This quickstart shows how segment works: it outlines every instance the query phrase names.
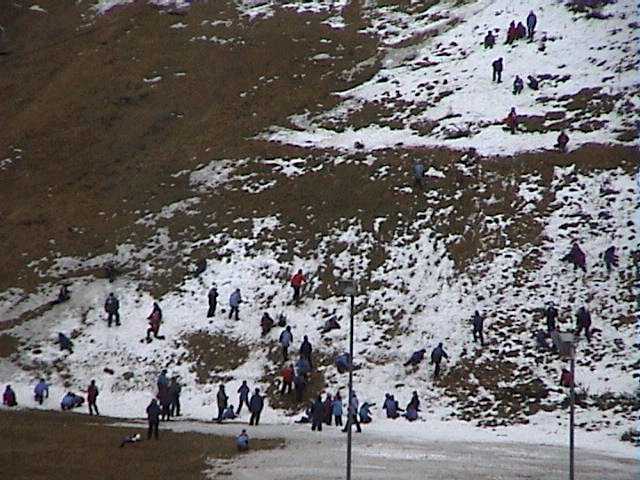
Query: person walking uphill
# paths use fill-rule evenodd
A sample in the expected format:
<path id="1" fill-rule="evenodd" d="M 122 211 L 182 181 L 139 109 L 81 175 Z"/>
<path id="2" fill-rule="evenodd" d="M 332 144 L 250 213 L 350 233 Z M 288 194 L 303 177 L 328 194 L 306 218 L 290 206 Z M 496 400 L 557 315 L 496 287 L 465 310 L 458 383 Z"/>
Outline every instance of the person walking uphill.
<path id="1" fill-rule="evenodd" d="M 230 320 L 235 313 L 235 320 L 238 321 L 239 319 L 239 307 L 242 301 L 240 289 L 238 288 L 230 295 L 229 302 L 230 308 L 229 317 Z"/>
<path id="2" fill-rule="evenodd" d="M 249 394 L 250 390 L 248 386 L 246 381 L 243 381 L 237 392 L 239 394 L 238 407 L 236 412 L 236 416 L 240 414 L 242 407 L 245 403 L 248 409 L 249 407 Z"/>
<path id="3" fill-rule="evenodd" d="M 93 411 L 95 410 L 95 415 L 99 415 L 97 404 L 97 398 L 99 394 L 98 388 L 95 384 L 95 380 L 91 380 L 90 384 L 87 390 L 87 397 L 89 412 L 90 415 L 93 415 Z"/>
<path id="4" fill-rule="evenodd" d="M 437 347 L 432 351 L 431 356 L 431 363 L 435 365 L 434 378 L 438 378 L 440 373 L 440 364 L 443 358 L 449 359 L 447 353 L 444 351 L 442 343 L 439 343 Z"/>
<path id="5" fill-rule="evenodd" d="M 251 398 L 249 404 L 249 409 L 251 413 L 250 421 L 249 425 L 259 426 L 260 416 L 264 406 L 264 397 L 260 396 L 260 391 L 257 387 L 254 393 Z"/>
<path id="6" fill-rule="evenodd" d="M 218 413 L 217 420 L 221 424 L 224 411 L 227 407 L 228 403 L 228 397 L 225 391 L 225 386 L 220 383 L 216 398 L 217 400 Z"/>
<path id="7" fill-rule="evenodd" d="M 293 289 L 293 302 L 298 303 L 300 299 L 300 294 L 302 285 L 307 281 L 301 269 L 299 269 L 297 273 L 293 275 L 290 282 Z"/>
<path id="8" fill-rule="evenodd" d="M 476 310 L 472 318 L 473 332 L 473 338 L 475 343 L 479 338 L 481 346 L 484 346 L 483 327 L 484 319 L 477 310 Z"/>
<path id="9" fill-rule="evenodd" d="M 49 386 L 43 378 L 40 378 L 34 389 L 34 397 L 35 401 L 41 405 L 43 404 L 44 399 L 49 397 Z"/>
<path id="10" fill-rule="evenodd" d="M 281 344 L 282 348 L 283 362 L 287 362 L 289 358 L 288 355 L 288 351 L 289 347 L 293 341 L 293 337 L 290 326 L 287 326 L 281 333 L 279 339 L 279 343 Z"/>
<path id="11" fill-rule="evenodd" d="M 147 438 L 151 439 L 153 433 L 157 441 L 159 437 L 158 429 L 160 420 L 160 407 L 159 407 L 156 399 L 152 399 L 146 410 L 147 415 L 148 419 L 148 431 Z"/>
<path id="12" fill-rule="evenodd" d="M 149 327 L 146 333 L 146 339 L 147 343 L 152 342 L 151 335 L 153 333 L 155 339 L 163 339 L 165 338 L 159 335 L 159 329 L 161 324 L 162 318 L 162 311 L 158 303 L 154 302 L 151 314 L 147 318 L 149 322 Z"/>
<path id="13" fill-rule="evenodd" d="M 181 409 L 180 398 L 182 387 L 178 382 L 178 378 L 174 376 L 171 380 L 171 383 L 169 387 L 170 407 L 170 416 L 181 416 Z"/>
<path id="14" fill-rule="evenodd" d="M 501 77 L 503 69 L 503 58 L 499 58 L 493 62 L 492 65 L 493 72 L 492 79 L 493 82 L 501 83 Z"/>
<path id="15" fill-rule="evenodd" d="M 310 369 L 313 369 L 312 356 L 312 344 L 308 341 L 308 337 L 305 335 L 301 344 L 299 352 L 301 357 L 305 358 L 309 363 Z"/>
<path id="16" fill-rule="evenodd" d="M 535 30 L 535 28 L 537 24 L 537 18 L 534 12 L 530 11 L 528 15 L 526 20 L 527 28 L 527 35 L 528 39 L 532 41 L 534 36 Z"/>
<path id="17" fill-rule="evenodd" d="M 558 318 L 558 311 L 554 305 L 550 303 L 547 308 L 545 312 L 546 323 L 547 329 L 547 333 L 550 335 L 552 331 L 556 330 L 556 322 Z"/>
<path id="18" fill-rule="evenodd" d="M 112 321 L 115 320 L 116 326 L 120 326 L 119 304 L 119 300 L 115 297 L 114 293 L 110 293 L 107 298 L 105 302 L 104 309 L 108 316 L 107 320 L 108 324 L 108 327 L 111 327 Z"/>
<path id="19" fill-rule="evenodd" d="M 218 293 L 217 288 L 214 286 L 209 290 L 208 295 L 208 307 L 209 305 L 207 316 L 209 318 L 214 317 L 216 312 L 217 304 Z"/>
<path id="20" fill-rule="evenodd" d="M 576 337 L 579 337 L 583 329 L 586 337 L 589 344 L 591 341 L 591 322 L 592 322 L 590 313 L 585 306 L 581 306 L 578 311 L 576 317 Z"/>

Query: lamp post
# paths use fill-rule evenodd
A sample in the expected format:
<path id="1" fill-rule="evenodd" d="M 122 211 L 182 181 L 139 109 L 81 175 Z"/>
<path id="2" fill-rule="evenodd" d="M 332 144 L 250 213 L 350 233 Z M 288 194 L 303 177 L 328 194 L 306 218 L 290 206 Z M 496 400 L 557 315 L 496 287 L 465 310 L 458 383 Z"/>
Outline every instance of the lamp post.
<path id="1" fill-rule="evenodd" d="M 353 397 L 353 383 L 354 345 L 354 302 L 356 289 L 354 280 L 339 280 L 338 285 L 339 289 L 343 296 L 350 296 L 350 324 L 349 347 L 349 373 L 348 388 L 349 392 L 348 396 L 347 417 L 347 452 L 346 461 L 347 465 L 346 474 L 346 479 L 351 480 L 352 445 L 352 414 L 357 414 L 357 412 L 351 412 L 352 401 Z"/>
<path id="2" fill-rule="evenodd" d="M 557 347 L 559 352 L 562 357 L 570 359 L 570 371 L 571 375 L 570 390 L 570 420 L 569 443 L 569 479 L 574 480 L 574 426 L 575 404 L 575 358 L 576 354 L 575 349 L 575 338 L 573 333 L 567 332 L 558 333 L 557 340 Z"/>

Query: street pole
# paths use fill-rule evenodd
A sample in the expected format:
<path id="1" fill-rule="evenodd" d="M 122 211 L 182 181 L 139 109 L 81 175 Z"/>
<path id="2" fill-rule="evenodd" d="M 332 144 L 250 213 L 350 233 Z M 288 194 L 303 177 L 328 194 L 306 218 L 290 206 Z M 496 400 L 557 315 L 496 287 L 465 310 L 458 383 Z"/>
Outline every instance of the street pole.
<path id="1" fill-rule="evenodd" d="M 569 469 L 570 480 L 574 480 L 574 422 L 575 400 L 575 381 L 574 383 L 575 376 L 575 347 L 572 343 L 571 348 L 570 368 L 571 374 L 570 397 L 570 470 Z"/>
<path id="2" fill-rule="evenodd" d="M 347 409 L 348 414 L 347 425 L 347 461 L 346 459 L 347 466 L 346 479 L 351 480 L 351 469 L 352 447 L 352 414 L 351 410 L 353 395 L 353 376 L 354 354 L 354 297 L 353 293 L 350 297 L 350 345 L 349 350 L 350 354 L 349 373 L 349 381 L 348 385 L 349 391 L 349 403 Z M 353 414 L 357 414 L 357 412 L 353 412 Z"/>

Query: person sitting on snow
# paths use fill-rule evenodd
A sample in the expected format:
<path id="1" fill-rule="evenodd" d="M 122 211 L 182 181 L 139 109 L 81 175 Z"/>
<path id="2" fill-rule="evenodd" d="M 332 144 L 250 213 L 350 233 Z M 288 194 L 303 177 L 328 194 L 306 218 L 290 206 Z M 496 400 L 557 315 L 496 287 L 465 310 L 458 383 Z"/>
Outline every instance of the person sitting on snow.
<path id="1" fill-rule="evenodd" d="M 402 416 L 411 422 L 417 420 L 418 416 L 418 410 L 414 407 L 413 406 L 409 406 L 406 411 L 406 412 L 402 414 Z"/>
<path id="2" fill-rule="evenodd" d="M 360 421 L 360 422 L 365 424 L 370 423 L 372 422 L 371 411 L 371 407 L 374 405 L 367 402 L 364 402 L 360 407 L 359 413 Z"/>
<path id="3" fill-rule="evenodd" d="M 69 391 L 63 398 L 61 402 L 61 410 L 70 410 L 74 408 L 81 407 L 84 402 L 84 398 Z"/>
<path id="4" fill-rule="evenodd" d="M 8 407 L 12 407 L 17 406 L 17 402 L 16 395 L 14 391 L 11 387 L 10 385 L 7 385 L 3 394 L 3 405 L 4 405 Z"/>
<path id="5" fill-rule="evenodd" d="M 233 405 L 229 405 L 224 411 L 222 415 L 222 420 L 233 420 L 237 417 L 236 416 Z"/>
<path id="6" fill-rule="evenodd" d="M 417 366 L 424 358 L 425 352 L 426 354 L 426 349 L 422 349 L 417 351 L 412 354 L 408 361 L 403 364 L 405 366 Z"/>
<path id="7" fill-rule="evenodd" d="M 246 429 L 243 429 L 240 434 L 236 437 L 236 444 L 238 451 L 247 451 L 249 448 L 249 437 L 247 433 Z"/>
<path id="8" fill-rule="evenodd" d="M 334 315 L 327 320 L 321 328 L 319 328 L 320 333 L 324 334 L 329 332 L 332 330 L 341 328 L 336 316 Z"/>

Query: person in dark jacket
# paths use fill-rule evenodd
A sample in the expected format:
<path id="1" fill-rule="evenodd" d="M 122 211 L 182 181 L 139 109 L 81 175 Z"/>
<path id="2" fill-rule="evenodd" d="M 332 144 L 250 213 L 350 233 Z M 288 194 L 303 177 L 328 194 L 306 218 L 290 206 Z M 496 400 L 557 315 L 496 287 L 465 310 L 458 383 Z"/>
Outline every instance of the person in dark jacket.
<path id="1" fill-rule="evenodd" d="M 234 410 L 234 408 L 233 404 L 230 404 L 224 411 L 223 413 L 222 420 L 233 420 L 237 418 L 237 416 Z"/>
<path id="2" fill-rule="evenodd" d="M 362 432 L 358 416 L 359 408 L 359 401 L 355 391 L 352 391 L 352 395 L 350 400 L 348 403 L 348 417 L 342 432 L 346 433 L 354 424 L 358 433 Z"/>
<path id="3" fill-rule="evenodd" d="M 333 401 L 332 397 L 330 393 L 327 393 L 327 394 L 323 403 L 323 422 L 330 426 L 332 422 L 332 405 Z"/>
<path id="4" fill-rule="evenodd" d="M 217 289 L 214 285 L 208 292 L 208 310 L 207 317 L 210 318 L 215 316 L 217 305 L 218 293 Z"/>
<path id="5" fill-rule="evenodd" d="M 618 257 L 615 250 L 615 246 L 609 246 L 605 251 L 603 255 L 604 260 L 608 273 L 610 274 L 614 267 L 618 267 L 619 261 Z"/>
<path id="6" fill-rule="evenodd" d="M 35 401 L 41 405 L 43 404 L 44 399 L 49 397 L 49 384 L 42 378 L 40 378 L 34 389 L 34 397 Z"/>
<path id="7" fill-rule="evenodd" d="M 590 313 L 585 306 L 581 306 L 578 311 L 576 315 L 576 335 L 578 338 L 584 329 L 586 339 L 590 343 L 591 341 L 591 322 L 592 322 Z"/>
<path id="8" fill-rule="evenodd" d="M 342 399 L 339 392 L 337 392 L 333 400 L 332 405 L 332 416 L 334 417 L 335 425 L 340 427 L 343 426 L 342 421 L 343 408 L 342 403 Z"/>
<path id="9" fill-rule="evenodd" d="M 547 351 L 549 350 L 549 346 L 547 340 L 548 335 L 542 329 L 538 329 L 535 333 L 534 335 L 536 342 L 536 346 L 539 351 Z"/>
<path id="10" fill-rule="evenodd" d="M 305 357 L 301 356 L 296 363 L 295 368 L 296 366 L 296 372 L 297 374 L 306 378 L 307 376 L 311 371 L 311 367 L 309 362 Z"/>
<path id="11" fill-rule="evenodd" d="M 58 294 L 57 298 L 55 300 L 50 303 L 53 305 L 55 305 L 63 303 L 69 300 L 70 298 L 70 292 L 67 286 L 67 285 L 62 284 L 60 288 Z"/>
<path id="12" fill-rule="evenodd" d="M 518 22 L 517 26 L 516 27 L 516 40 L 524 39 L 526 36 L 527 32 L 525 26 L 521 23 L 523 22 Z"/>
<path id="13" fill-rule="evenodd" d="M 96 415 L 99 415 L 97 404 L 97 398 L 99 394 L 98 388 L 95 384 L 95 380 L 91 380 L 90 384 L 87 390 L 87 399 L 89 411 L 89 414 L 92 415 L 94 410 Z"/>
<path id="14" fill-rule="evenodd" d="M 340 374 L 347 372 L 350 368 L 351 367 L 350 356 L 347 352 L 342 354 L 338 355 L 335 360 L 335 364 L 337 369 Z"/>
<path id="15" fill-rule="evenodd" d="M 517 75 L 516 76 L 513 83 L 513 93 L 514 95 L 518 95 L 523 92 L 524 84 L 522 78 Z"/>
<path id="16" fill-rule="evenodd" d="M 159 336 L 159 330 L 162 320 L 162 311 L 158 303 L 154 301 L 152 311 L 147 318 L 149 322 L 149 327 L 146 333 L 146 341 L 151 343 L 151 334 L 153 333 L 155 339 L 163 339 L 164 337 Z"/>
<path id="17" fill-rule="evenodd" d="M 10 385 L 7 385 L 3 394 L 3 405 L 4 405 L 8 407 L 12 407 L 17 406 L 17 400 L 16 395 L 14 391 L 11 387 Z"/>
<path id="18" fill-rule="evenodd" d="M 311 431 L 322 431 L 322 425 L 324 417 L 324 405 L 319 394 L 316 399 L 313 403 L 311 409 L 311 418 L 312 422 Z"/>
<path id="19" fill-rule="evenodd" d="M 490 49 L 494 47 L 495 45 L 495 41 L 496 41 L 495 37 L 491 31 L 488 31 L 485 37 L 484 36 L 484 40 L 483 44 L 485 49 Z"/>
<path id="20" fill-rule="evenodd" d="M 222 420 L 222 417 L 225 409 L 227 408 L 228 402 L 228 397 L 226 393 L 224 384 L 220 384 L 219 389 L 216 396 L 217 401 L 218 413 L 217 420 L 219 424 Z"/>
<path id="21" fill-rule="evenodd" d="M 249 425 L 259 426 L 260 416 L 264 406 L 264 398 L 260 394 L 260 389 L 256 388 L 250 400 L 249 404 L 249 408 L 251 415 Z"/>
<path id="22" fill-rule="evenodd" d="M 299 352 L 301 356 L 306 359 L 309 363 L 310 369 L 313 369 L 312 356 L 312 346 L 308 339 L 309 338 L 305 335 L 301 344 Z"/>
<path id="23" fill-rule="evenodd" d="M 116 327 L 120 325 L 119 304 L 119 300 L 115 297 L 114 293 L 110 293 L 107 298 L 105 302 L 104 309 L 108 316 L 107 320 L 108 324 L 108 327 L 111 327 L 112 321 L 115 320 Z"/>
<path id="24" fill-rule="evenodd" d="M 158 396 L 159 396 L 169 389 L 169 380 L 167 376 L 167 370 L 163 369 L 158 377 L 157 382 Z"/>
<path id="25" fill-rule="evenodd" d="M 569 136 L 563 131 L 565 130 L 561 131 L 557 138 L 557 143 L 556 141 L 555 147 L 562 152 L 566 152 L 567 151 L 567 147 L 569 140 Z"/>
<path id="26" fill-rule="evenodd" d="M 291 326 L 287 326 L 281 333 L 279 337 L 279 342 L 282 348 L 283 362 L 287 362 L 289 358 L 288 355 L 288 350 L 290 346 L 293 341 L 293 335 L 291 331 Z"/>
<path id="27" fill-rule="evenodd" d="M 537 24 L 537 18 L 534 12 L 530 11 L 528 15 L 526 20 L 527 28 L 527 35 L 528 39 L 532 41 L 534 36 L 536 24 Z"/>
<path id="28" fill-rule="evenodd" d="M 398 412 L 403 410 L 399 408 L 398 401 L 394 397 L 394 396 L 389 394 L 385 394 L 385 400 L 383 404 L 382 409 L 386 411 L 386 417 L 392 419 L 398 418 L 399 414 Z"/>
<path id="29" fill-rule="evenodd" d="M 413 407 L 414 406 L 409 406 L 406 411 L 406 412 L 402 414 L 402 417 L 406 418 L 409 422 L 412 422 L 418 419 L 418 410 Z"/>
<path id="30" fill-rule="evenodd" d="M 169 394 L 171 403 L 170 408 L 170 416 L 181 416 L 181 409 L 180 398 L 182 386 L 180 384 L 177 377 L 172 377 L 171 382 L 169 386 Z"/>
<path id="31" fill-rule="evenodd" d="M 367 402 L 363 402 L 358 412 L 359 416 L 360 423 L 364 424 L 368 424 L 372 422 L 371 409 L 373 405 Z"/>
<path id="32" fill-rule="evenodd" d="M 507 32 L 507 34 L 506 43 L 509 44 L 513 43 L 516 39 L 517 35 L 517 31 L 515 23 L 515 21 L 512 21 L 509 26 Z"/>
<path id="33" fill-rule="evenodd" d="M 302 375 L 295 375 L 293 381 L 294 386 L 296 394 L 296 400 L 298 403 L 302 401 L 307 384 L 306 378 Z"/>
<path id="34" fill-rule="evenodd" d="M 424 181 L 425 169 L 424 165 L 420 162 L 416 161 L 413 165 L 414 184 L 417 188 L 422 189 L 424 188 Z"/>
<path id="35" fill-rule="evenodd" d="M 550 334 L 554 330 L 556 330 L 556 322 L 558 318 L 558 311 L 553 303 L 549 303 L 545 311 L 546 324 L 547 328 L 547 333 Z"/>
<path id="36" fill-rule="evenodd" d="M 237 410 L 236 414 L 239 415 L 242 409 L 242 406 L 246 404 L 247 408 L 249 407 L 249 394 L 250 390 L 248 386 L 246 381 L 243 381 L 237 392 L 239 395 L 239 401 Z"/>
<path id="37" fill-rule="evenodd" d="M 570 370 L 563 368 L 561 373 L 560 382 L 559 382 L 562 387 L 564 387 L 568 388 L 572 386 L 573 382 L 573 377 L 571 374 Z"/>
<path id="38" fill-rule="evenodd" d="M 320 333 L 326 334 L 332 330 L 341 328 L 337 318 L 334 314 L 325 322 L 323 326 L 319 328 Z"/>
<path id="39" fill-rule="evenodd" d="M 153 433 L 157 441 L 159 437 L 159 432 L 160 414 L 161 412 L 156 399 L 152 399 L 146 410 L 147 415 L 148 419 L 148 431 L 147 438 L 151 439 Z"/>
<path id="40" fill-rule="evenodd" d="M 570 251 L 568 254 L 561 258 L 561 261 L 570 263 L 574 265 L 574 270 L 581 268 L 586 274 L 586 255 L 579 246 L 577 242 L 574 242 Z"/>
<path id="41" fill-rule="evenodd" d="M 405 366 L 417 366 L 424 358 L 425 352 L 426 354 L 426 349 L 420 349 L 422 350 L 415 351 L 411 356 L 408 361 L 403 364 Z"/>
<path id="42" fill-rule="evenodd" d="M 539 90 L 539 83 L 538 79 L 531 75 L 530 74 L 527 78 L 528 82 L 527 83 L 528 87 L 532 89 L 533 90 Z"/>
<path id="43" fill-rule="evenodd" d="M 235 288 L 237 289 L 230 295 L 229 300 L 230 310 L 228 319 L 231 319 L 235 315 L 235 320 L 238 321 L 239 319 L 239 307 L 242 302 L 241 293 L 239 288 Z"/>
<path id="44" fill-rule="evenodd" d="M 68 337 L 64 334 L 60 332 L 58 335 L 57 341 L 55 343 L 59 344 L 60 350 L 61 351 L 67 350 L 71 355 L 73 352 L 73 343 L 69 337 Z"/>
<path id="45" fill-rule="evenodd" d="M 270 316 L 268 312 L 264 312 L 260 322 L 261 328 L 261 332 L 262 336 L 263 336 L 267 335 L 274 326 L 275 323 L 271 316 Z"/>
<path id="46" fill-rule="evenodd" d="M 431 356 L 431 363 L 435 365 L 434 378 L 438 378 L 440 373 L 440 364 L 443 358 L 448 359 L 448 354 L 444 351 L 442 343 L 439 343 L 437 347 L 432 351 Z"/>
<path id="47" fill-rule="evenodd" d="M 475 343 L 479 338 L 481 346 L 484 346 L 483 327 L 484 321 L 484 317 L 476 310 L 472 318 L 473 334 L 473 339 Z"/>
<path id="48" fill-rule="evenodd" d="M 492 65 L 493 72 L 492 77 L 492 81 L 499 83 L 501 83 L 501 77 L 503 69 L 503 58 L 499 58 L 493 62 Z"/>
<path id="49" fill-rule="evenodd" d="M 412 396 L 406 408 L 407 410 L 412 407 L 417 411 L 421 410 L 420 409 L 420 401 L 418 396 L 417 391 L 413 391 Z"/>
<path id="50" fill-rule="evenodd" d="M 158 394 L 158 399 L 161 410 L 161 421 L 169 421 L 171 417 L 171 398 L 170 394 L 169 387 L 168 387 L 161 390 Z"/>

